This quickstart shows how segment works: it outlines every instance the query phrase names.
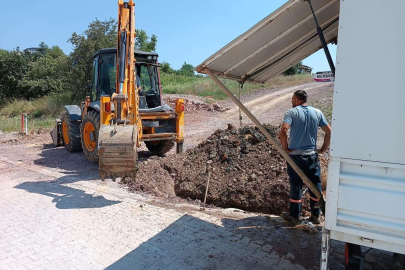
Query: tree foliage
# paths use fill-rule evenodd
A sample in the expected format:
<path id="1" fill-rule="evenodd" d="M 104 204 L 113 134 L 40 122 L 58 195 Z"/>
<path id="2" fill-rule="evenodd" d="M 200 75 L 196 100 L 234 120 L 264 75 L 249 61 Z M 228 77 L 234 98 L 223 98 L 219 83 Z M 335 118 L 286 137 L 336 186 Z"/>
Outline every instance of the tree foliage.
<path id="1" fill-rule="evenodd" d="M 302 62 L 300 62 L 298 63 L 284 72 L 283 75 L 290 76 L 298 74 L 298 68 L 301 64 L 302 66 Z"/>
<path id="2" fill-rule="evenodd" d="M 170 63 L 166 62 L 162 62 L 161 65 L 160 70 L 161 72 L 171 74 L 169 73 L 173 73 L 176 71 L 171 67 Z"/>
<path id="3" fill-rule="evenodd" d="M 53 93 L 70 93 L 73 99 L 78 100 L 82 100 L 87 93 L 85 93 L 85 88 L 91 81 L 93 69 L 93 60 L 92 55 L 99 50 L 105 48 L 115 48 L 117 43 L 117 21 L 111 18 L 102 22 L 97 19 L 89 24 L 88 28 L 82 34 L 74 32 L 68 40 L 74 50 L 69 55 L 65 55 L 59 47 L 55 46 L 50 48 L 45 42 L 41 42 L 35 52 L 24 51 L 20 51 L 18 47 L 14 50 L 9 51 L 0 49 L 0 101 L 16 99 L 31 99 L 40 97 Z M 149 37 L 144 30 L 138 28 L 135 43 L 135 48 L 144 51 L 156 51 L 157 41 L 157 36 L 153 35 Z M 170 72 L 174 71 L 167 62 L 167 71 Z"/>
<path id="4" fill-rule="evenodd" d="M 89 24 L 88 29 L 82 34 L 78 34 L 74 32 L 68 41 L 73 45 L 73 51 L 70 55 L 73 64 L 71 85 L 70 86 L 70 91 L 79 98 L 85 95 L 85 86 L 90 83 L 92 71 L 92 55 L 99 50 L 103 48 L 107 48 L 116 47 L 117 39 L 117 20 L 110 18 L 109 20 L 101 21 L 97 19 Z"/>
<path id="5" fill-rule="evenodd" d="M 148 36 L 145 30 L 139 29 L 137 29 L 136 32 L 135 49 L 143 51 L 152 52 L 156 51 L 157 41 L 157 36 L 153 34 L 151 37 Z"/>
<path id="6" fill-rule="evenodd" d="M 36 61 L 29 62 L 29 68 L 21 82 L 21 85 L 26 88 L 29 98 L 35 98 L 43 96 L 53 92 L 59 93 L 68 88 L 71 69 L 71 62 L 69 57 L 63 53 L 63 52 L 59 47 L 56 46 L 44 49 L 43 56 Z"/>
<path id="7" fill-rule="evenodd" d="M 193 76 L 194 74 L 194 68 L 191 64 L 187 64 L 185 61 L 184 63 L 180 69 L 180 71 L 179 69 L 180 74 L 187 76 Z"/>

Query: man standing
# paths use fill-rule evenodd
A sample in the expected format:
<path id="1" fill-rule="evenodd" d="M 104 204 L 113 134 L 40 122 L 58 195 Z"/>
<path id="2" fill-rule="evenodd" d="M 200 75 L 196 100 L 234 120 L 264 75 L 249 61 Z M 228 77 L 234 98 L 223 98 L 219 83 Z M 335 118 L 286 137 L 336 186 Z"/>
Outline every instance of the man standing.
<path id="1" fill-rule="evenodd" d="M 302 90 L 297 90 L 292 97 L 292 109 L 288 110 L 285 116 L 279 136 L 284 149 L 298 166 L 314 184 L 322 194 L 321 179 L 321 170 L 318 157 L 318 154 L 323 154 L 328 148 L 330 144 L 331 132 L 331 128 L 320 110 L 306 105 L 307 99 L 307 93 Z M 290 184 L 290 212 L 282 213 L 282 218 L 290 222 L 294 226 L 298 224 L 301 210 L 303 181 L 288 163 L 287 166 L 287 172 L 289 176 Z M 311 215 L 310 220 L 317 225 L 321 222 L 320 217 L 319 199 L 317 199 L 313 192 L 309 190 L 310 198 Z M 318 126 L 325 132 L 324 143 L 320 150 L 316 150 L 316 145 Z M 289 139 L 286 132 L 291 128 Z"/>

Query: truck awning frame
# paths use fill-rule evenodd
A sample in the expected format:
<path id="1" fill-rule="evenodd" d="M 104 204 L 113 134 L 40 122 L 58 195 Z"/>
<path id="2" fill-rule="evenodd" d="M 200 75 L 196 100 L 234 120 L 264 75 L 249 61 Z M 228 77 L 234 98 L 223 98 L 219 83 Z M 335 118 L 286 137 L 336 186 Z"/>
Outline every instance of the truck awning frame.
<path id="1" fill-rule="evenodd" d="M 214 54 L 202 63 L 196 67 L 197 72 L 207 74 L 206 68 L 211 70 L 213 74 L 219 77 L 235 80 L 241 83 L 245 82 L 260 83 L 264 83 L 298 63 L 323 47 L 317 33 L 316 26 L 308 3 L 301 0 L 290 0 L 278 9 Z M 327 43 L 337 43 L 340 4 L 340 0 L 317 0 L 312 2 L 314 10 L 324 34 Z"/>

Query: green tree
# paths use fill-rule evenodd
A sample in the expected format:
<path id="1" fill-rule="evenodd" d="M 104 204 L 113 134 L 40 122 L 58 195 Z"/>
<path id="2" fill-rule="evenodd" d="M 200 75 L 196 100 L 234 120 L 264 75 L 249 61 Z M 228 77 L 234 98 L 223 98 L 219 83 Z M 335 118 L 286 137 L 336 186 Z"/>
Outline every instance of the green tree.
<path id="1" fill-rule="evenodd" d="M 289 76 L 294 75 L 298 73 L 298 68 L 301 64 L 302 66 L 302 62 L 300 62 L 298 63 L 284 72 L 283 75 Z"/>
<path id="2" fill-rule="evenodd" d="M 16 98 L 30 98 L 26 95 L 27 89 L 21 85 L 21 82 L 29 68 L 29 63 L 32 58 L 30 54 L 19 50 L 18 48 L 12 51 L 0 50 L 0 100 L 6 100 Z"/>
<path id="3" fill-rule="evenodd" d="M 26 96 L 30 98 L 38 98 L 53 92 L 60 92 L 64 91 L 68 88 L 71 69 L 71 62 L 69 57 L 63 53 L 63 52 L 60 48 L 56 46 L 49 48 L 46 46 L 41 54 L 45 54 L 35 61 L 30 62 L 28 70 L 19 84 L 26 89 Z"/>
<path id="4" fill-rule="evenodd" d="M 161 64 L 160 71 L 164 73 L 173 73 L 175 72 L 172 68 L 170 64 L 171 63 L 166 62 L 162 62 Z"/>
<path id="5" fill-rule="evenodd" d="M 157 41 L 157 36 L 153 34 L 151 37 L 148 36 L 145 30 L 139 29 L 137 29 L 136 32 L 135 48 L 138 50 L 140 50 L 149 52 L 156 51 Z"/>
<path id="6" fill-rule="evenodd" d="M 92 55 L 97 51 L 103 48 L 107 48 L 116 47 L 117 39 L 117 20 L 110 18 L 109 20 L 101 21 L 97 19 L 89 24 L 88 29 L 81 34 L 74 32 L 68 41 L 73 45 L 73 52 L 70 54 L 72 61 L 73 68 L 71 77 L 70 90 L 78 99 L 82 98 L 85 94 L 85 86 L 90 83 L 92 71 Z"/>
<path id="7" fill-rule="evenodd" d="M 191 64 L 187 64 L 185 61 L 184 63 L 180 69 L 179 72 L 181 75 L 190 76 L 194 76 L 194 68 Z"/>

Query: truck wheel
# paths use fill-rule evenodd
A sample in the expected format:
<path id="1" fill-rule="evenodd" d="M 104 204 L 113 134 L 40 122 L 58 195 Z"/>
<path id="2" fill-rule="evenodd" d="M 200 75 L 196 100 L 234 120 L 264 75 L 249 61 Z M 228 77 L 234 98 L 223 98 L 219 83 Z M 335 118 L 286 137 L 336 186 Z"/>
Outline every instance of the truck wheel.
<path id="1" fill-rule="evenodd" d="M 100 123 L 100 117 L 98 111 L 90 111 L 84 116 L 81 127 L 81 133 L 82 135 L 81 144 L 85 155 L 88 160 L 94 162 L 98 162 L 99 158 L 98 147 L 98 142 Z"/>
<path id="2" fill-rule="evenodd" d="M 348 270 L 358 270 L 363 269 L 364 259 L 361 254 L 361 246 L 355 244 L 349 243 L 345 243 L 345 269 Z"/>
<path id="3" fill-rule="evenodd" d="M 71 121 L 69 115 L 66 111 L 62 116 L 62 124 L 61 122 L 62 130 L 62 138 L 65 148 L 70 152 L 78 152 L 82 151 L 82 149 L 80 141 L 80 123 Z"/>
<path id="4" fill-rule="evenodd" d="M 175 143 L 173 140 L 162 140 L 160 141 L 149 141 L 145 142 L 145 144 L 148 149 L 152 154 L 159 155 L 159 156 L 164 154 L 170 151 L 173 147 Z"/>

